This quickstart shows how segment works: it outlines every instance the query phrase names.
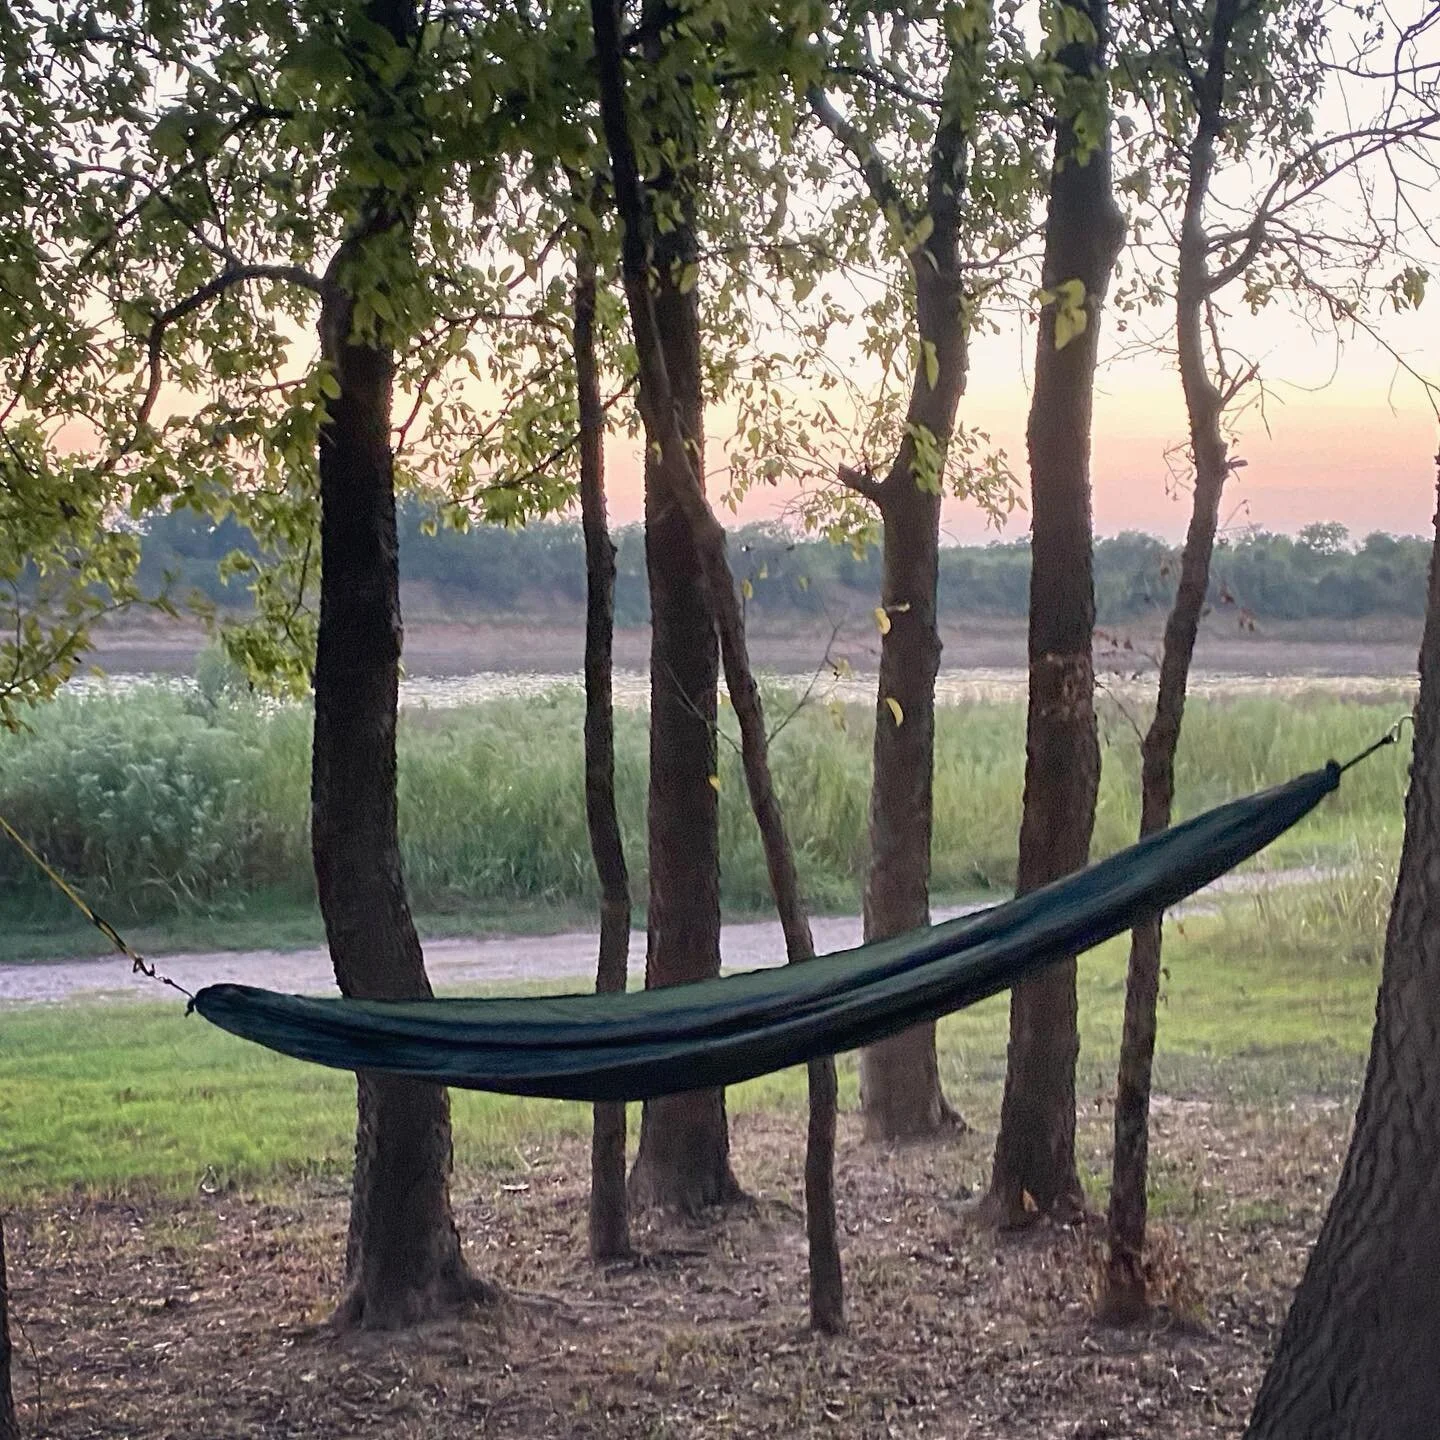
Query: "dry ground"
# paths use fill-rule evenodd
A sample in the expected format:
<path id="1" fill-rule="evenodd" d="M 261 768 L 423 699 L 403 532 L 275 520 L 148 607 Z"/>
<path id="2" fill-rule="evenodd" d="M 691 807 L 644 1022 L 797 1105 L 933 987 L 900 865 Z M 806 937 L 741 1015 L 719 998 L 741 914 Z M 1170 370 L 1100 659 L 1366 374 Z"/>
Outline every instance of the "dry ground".
<path id="1" fill-rule="evenodd" d="M 844 1116 L 839 1178 L 851 1333 L 839 1341 L 817 1342 L 804 1331 L 804 1239 L 799 1209 L 800 1117 L 747 1117 L 736 1125 L 736 1167 L 757 1203 L 693 1226 L 647 1220 L 639 1235 L 648 1263 L 596 1272 L 584 1259 L 586 1147 L 570 1140 L 524 1154 L 512 1173 L 461 1176 L 456 1207 L 474 1264 L 516 1295 L 506 1312 L 398 1336 L 333 1334 L 323 1322 L 337 1289 L 345 1197 L 301 1189 L 280 1198 L 201 1193 L 186 1201 L 63 1202 L 13 1213 L 7 1224 L 20 1365 L 16 1386 L 27 1437 L 229 1440 L 233 1437 L 622 1437 L 1024 1437 L 1029 1440 L 1156 1436 L 1176 1440 L 1238 1435 L 1339 1166 L 1349 1110 L 1323 1101 L 1270 1111 L 1161 1100 L 1152 1145 L 1164 1212 L 1161 1268 L 1171 1312 L 1149 1328 L 1115 1333 L 1089 1319 L 1097 1240 L 1093 1233 L 1047 1230 L 1000 1238 L 973 1225 L 967 1204 L 987 1167 L 988 1132 L 935 1147 L 894 1150 L 862 1142 L 854 1116 Z M 1094 1107 L 1082 1126 L 1083 1163 L 1102 1164 L 1109 1114 Z"/>
<path id="2" fill-rule="evenodd" d="M 1419 620 L 1380 616 L 1353 622 L 1272 622 L 1253 632 L 1239 630 L 1231 616 L 1217 614 L 1203 628 L 1195 664 L 1204 672 L 1257 676 L 1297 675 L 1411 677 L 1415 671 Z M 500 672 L 577 673 L 583 653 L 583 615 L 487 618 L 464 621 L 439 618 L 407 600 L 405 668 L 414 677 Z M 189 673 L 208 636 L 197 624 L 133 620 L 97 629 L 92 662 L 114 673 Z M 1026 621 L 972 617 L 941 622 L 944 669 L 1018 669 L 1026 664 Z M 761 668 L 786 673 L 810 673 L 820 661 L 832 639 L 829 622 L 797 619 L 781 623 L 759 619 L 750 628 L 751 655 Z M 848 617 L 832 648 L 858 671 L 872 672 L 878 664 L 878 640 L 869 606 L 861 605 Z M 615 633 L 615 663 L 618 669 L 641 669 L 648 663 L 649 629 L 635 626 Z M 1158 647 L 1161 618 L 1118 627 L 1117 638 L 1136 647 L 1129 659 Z"/>

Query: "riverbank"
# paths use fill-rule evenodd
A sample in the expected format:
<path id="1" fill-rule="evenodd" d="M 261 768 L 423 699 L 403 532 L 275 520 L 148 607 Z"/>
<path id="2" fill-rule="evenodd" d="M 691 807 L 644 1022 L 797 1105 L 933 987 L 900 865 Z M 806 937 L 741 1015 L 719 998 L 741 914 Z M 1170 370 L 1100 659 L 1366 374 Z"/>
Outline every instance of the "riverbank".
<path id="1" fill-rule="evenodd" d="M 1421 622 L 1409 617 L 1378 616 L 1350 622 L 1266 622 L 1253 630 L 1240 626 L 1232 613 L 1216 613 L 1203 624 L 1195 661 L 1198 672 L 1273 679 L 1288 676 L 1371 677 L 1404 682 L 1414 677 Z M 404 658 L 406 673 L 419 677 L 538 673 L 578 675 L 582 669 L 584 631 L 581 611 L 471 620 L 407 607 Z M 877 668 L 879 645 L 872 611 L 859 604 L 834 617 L 794 618 L 782 623 L 752 619 L 747 633 L 755 665 L 781 675 L 807 674 L 823 664 L 827 652 L 863 673 Z M 98 627 L 90 661 L 106 672 L 190 674 L 209 637 L 202 625 L 129 617 L 123 622 Z M 942 675 L 965 670 L 1023 671 L 1026 664 L 1026 624 L 1022 619 L 976 618 L 942 622 Z M 1116 674 L 1152 670 L 1163 628 L 1163 616 L 1107 631 L 1097 644 L 1097 660 L 1103 670 L 1108 655 Z M 619 628 L 615 637 L 615 665 L 621 669 L 643 671 L 649 662 L 649 626 Z"/>

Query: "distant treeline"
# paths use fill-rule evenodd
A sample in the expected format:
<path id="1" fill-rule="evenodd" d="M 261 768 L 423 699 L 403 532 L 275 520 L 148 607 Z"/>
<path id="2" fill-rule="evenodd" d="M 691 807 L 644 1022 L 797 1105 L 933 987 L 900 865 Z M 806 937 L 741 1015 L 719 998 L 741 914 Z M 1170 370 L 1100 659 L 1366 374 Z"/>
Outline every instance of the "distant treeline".
<path id="1" fill-rule="evenodd" d="M 1379 614 L 1423 616 L 1431 544 L 1425 539 L 1374 532 L 1356 544 L 1340 524 L 1314 524 L 1294 536 L 1251 531 L 1219 543 L 1213 569 L 1212 602 L 1264 620 L 1350 619 Z M 486 527 L 426 534 L 427 509 L 412 500 L 400 513 L 401 579 L 425 586 L 445 609 L 479 614 L 581 610 L 584 598 L 583 548 L 578 523 L 544 523 L 517 530 Z M 792 535 L 776 525 L 750 525 L 731 534 L 732 563 L 754 610 L 768 617 L 819 616 L 858 597 L 873 598 L 880 587 L 880 555 L 875 548 L 857 556 L 850 548 Z M 151 517 L 142 545 L 142 578 L 154 589 L 168 578 L 180 592 L 196 588 L 221 605 L 244 604 L 244 578 L 221 582 L 216 563 L 233 549 L 255 550 L 250 534 L 232 520 L 213 528 L 186 512 Z M 941 549 L 938 604 L 947 616 L 1021 617 L 1027 612 L 1030 564 L 1027 539 Z M 1168 607 L 1178 575 L 1178 550 L 1150 535 L 1128 532 L 1096 542 L 1094 571 L 1098 612 L 1102 624 L 1136 619 Z M 648 618 L 642 530 L 637 525 L 617 529 L 617 621 L 625 626 Z"/>

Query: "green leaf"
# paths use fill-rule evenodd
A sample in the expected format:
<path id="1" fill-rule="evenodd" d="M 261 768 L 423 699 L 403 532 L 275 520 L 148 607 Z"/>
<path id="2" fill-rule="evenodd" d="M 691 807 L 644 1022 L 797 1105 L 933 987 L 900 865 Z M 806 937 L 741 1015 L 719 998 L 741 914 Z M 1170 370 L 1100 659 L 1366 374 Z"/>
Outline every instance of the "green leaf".
<path id="1" fill-rule="evenodd" d="M 178 161 L 185 157 L 189 149 L 190 115 L 186 111 L 174 109 L 161 116 L 151 131 L 151 144 L 158 155 L 167 160 Z"/>

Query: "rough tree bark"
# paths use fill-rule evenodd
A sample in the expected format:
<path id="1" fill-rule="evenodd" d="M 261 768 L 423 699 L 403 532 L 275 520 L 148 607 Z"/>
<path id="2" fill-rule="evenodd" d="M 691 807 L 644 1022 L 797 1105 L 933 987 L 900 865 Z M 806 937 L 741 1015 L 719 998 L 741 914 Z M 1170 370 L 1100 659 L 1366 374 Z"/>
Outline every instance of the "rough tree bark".
<path id="1" fill-rule="evenodd" d="M 881 604 L 890 624 L 882 633 L 869 816 L 869 860 L 863 894 L 864 938 L 876 941 L 928 925 L 933 820 L 934 690 L 942 650 L 936 616 L 943 461 L 967 378 L 968 348 L 959 237 L 968 138 L 960 120 L 939 125 L 929 164 L 926 213 L 934 224 L 928 237 L 909 256 L 921 350 L 907 407 L 905 437 L 887 474 L 879 480 L 843 467 L 840 480 L 875 504 L 881 518 L 883 555 Z M 934 1023 L 928 1021 L 862 1051 L 859 1082 L 867 1137 L 874 1139 L 918 1139 L 964 1126 L 960 1116 L 946 1101 L 940 1085 Z M 858 156 L 877 205 L 902 212 L 903 200 L 881 163 L 819 90 L 812 90 L 809 103 L 823 124 Z M 935 474 L 921 467 L 914 432 L 928 432 L 941 458 Z M 890 705 L 892 700 L 901 707 L 898 721 Z"/>
<path id="2" fill-rule="evenodd" d="M 1228 448 L 1220 425 L 1226 397 L 1210 378 L 1204 351 L 1204 309 L 1215 286 L 1208 268 L 1204 208 L 1214 167 L 1216 142 L 1224 130 L 1223 99 L 1230 41 L 1241 0 L 1216 0 L 1204 73 L 1196 88 L 1197 128 L 1190 147 L 1189 175 L 1182 218 L 1177 281 L 1177 349 L 1189 424 L 1194 475 L 1192 511 L 1181 559 L 1179 583 L 1165 629 L 1155 712 L 1142 743 L 1141 837 L 1167 828 L 1171 822 L 1175 767 L 1191 663 L 1207 595 L 1220 503 L 1229 469 Z M 1132 931 L 1114 1117 L 1114 1146 L 1106 1270 L 1098 1309 L 1102 1318 L 1125 1325 L 1143 1318 L 1150 1310 L 1143 1260 L 1147 1216 L 1148 1124 L 1162 946 L 1162 922 L 1159 916 Z"/>
<path id="3" fill-rule="evenodd" d="M 800 894 L 798 877 L 768 765 L 768 747 L 760 695 L 748 662 L 743 615 L 726 555 L 724 530 L 711 510 L 700 485 L 696 451 L 685 430 L 683 405 L 672 388 L 650 274 L 649 224 L 626 114 L 618 0 L 592 0 L 603 124 L 611 156 L 617 206 L 623 227 L 623 271 L 640 377 L 639 400 L 648 435 L 658 444 L 656 479 L 667 503 L 685 520 L 699 562 L 705 593 L 713 614 L 730 695 L 740 727 L 747 785 L 791 962 L 803 962 L 814 957 L 813 941 Z M 843 1294 L 833 1187 L 836 1085 L 833 1060 L 826 1058 L 809 1064 L 811 1110 L 805 1171 L 809 1245 L 811 1325 L 825 1333 L 843 1330 Z"/>
<path id="4" fill-rule="evenodd" d="M 869 857 L 862 904 L 865 941 L 885 939 L 928 924 L 933 819 L 934 687 L 942 649 L 936 621 L 940 496 L 916 485 L 908 436 L 876 499 L 882 519 L 883 560 L 881 602 L 891 624 L 881 641 L 869 817 Z M 925 1022 L 861 1051 L 860 1089 L 866 1136 L 872 1139 L 918 1139 L 958 1127 L 961 1118 L 943 1096 L 938 1069 L 935 1022 Z M 898 721 L 889 704 L 892 700 L 901 707 Z"/>
<path id="5" fill-rule="evenodd" d="M 1440 569 L 1432 558 L 1415 719 L 1414 748 L 1400 867 L 1390 916 L 1369 1064 L 1346 1163 L 1246 1431 L 1247 1440 L 1429 1440 L 1440 1415 L 1440 1122 Z"/>
<path id="6" fill-rule="evenodd" d="M 1063 1 L 1093 26 L 1093 39 L 1066 44 L 1058 56 L 1080 98 L 1061 108 L 1049 200 L 1043 272 L 1047 291 L 1077 279 L 1084 286 L 1085 329 L 1057 348 L 1057 301 L 1041 310 L 1034 387 L 1027 434 L 1031 478 L 1032 540 L 1026 769 L 1017 879 L 1022 894 L 1084 866 L 1088 857 L 1100 771 L 1093 699 L 1093 593 L 1089 463 L 1094 375 L 1101 305 L 1123 236 L 1123 221 L 1112 194 L 1109 125 L 1102 80 L 1108 24 L 1108 0 Z M 1084 1208 L 1075 1162 L 1075 1067 L 1079 1048 L 1073 956 L 1015 987 L 1012 993 L 1007 1074 L 986 1211 L 1000 1224 L 1022 1224 L 1038 1214 L 1072 1219 Z M 1079 145 L 1073 105 L 1094 101 L 1099 90 L 1098 143 L 1085 155 Z"/>
<path id="7" fill-rule="evenodd" d="M 655 431 L 646 417 L 645 542 L 651 613 L 651 693 L 648 822 L 649 885 L 646 986 L 657 987 L 714 977 L 720 970 L 718 797 L 710 781 L 716 770 L 718 658 L 716 636 L 691 527 L 665 484 Z M 708 1205 L 732 1203 L 744 1197 L 730 1167 L 728 1127 L 723 1090 L 703 1090 L 647 1102 L 643 1108 L 638 1152 L 630 1178 L 630 1201 L 693 1213 Z M 694 287 L 682 291 L 679 272 L 699 256 L 687 190 L 694 177 L 665 170 L 650 184 L 679 191 L 679 219 L 655 244 L 654 313 L 674 406 L 697 475 L 703 475 L 703 404 L 698 296 Z M 646 6 L 647 33 L 657 35 L 666 22 L 664 6 Z"/>
<path id="8" fill-rule="evenodd" d="M 347 995 L 365 998 L 418 998 L 431 994 L 405 891 L 398 846 L 395 747 L 401 626 L 390 425 L 393 359 L 386 347 L 353 338 L 354 301 L 348 289 L 357 258 L 377 235 L 408 223 L 394 196 L 377 193 L 367 214 L 357 217 L 326 275 L 320 323 L 321 352 L 339 384 L 320 436 L 321 552 L 320 614 L 315 673 L 312 778 L 312 848 L 318 895 L 339 988 Z M 496 1295 L 466 1267 L 450 1207 L 451 1137 L 448 1095 L 443 1089 L 413 1080 L 362 1072 L 358 1077 L 358 1121 L 345 1296 L 336 1323 L 374 1328 L 401 1327 Z M 411 0 L 375 0 L 366 13 L 404 45 L 414 33 L 416 18 Z"/>
<path id="9" fill-rule="evenodd" d="M 20 1440 L 20 1432 L 13 1397 L 11 1366 L 12 1351 L 9 1324 L 9 1296 L 4 1241 L 3 1215 L 0 1215 L 0 1440 Z"/>
<path id="10" fill-rule="evenodd" d="M 600 928 L 596 991 L 617 992 L 626 989 L 631 915 L 629 880 L 615 800 L 613 699 L 612 695 L 615 552 L 607 527 L 604 481 L 604 419 L 594 344 L 594 324 L 597 289 L 595 260 L 589 245 L 583 241 L 578 258 L 573 341 L 580 423 L 580 498 L 586 561 L 587 599 L 584 671 L 586 698 L 584 729 L 586 814 L 592 855 L 600 887 Z M 594 1261 L 618 1260 L 632 1254 L 626 1188 L 626 1106 L 621 1102 L 602 1102 L 593 1107 L 588 1251 Z"/>

